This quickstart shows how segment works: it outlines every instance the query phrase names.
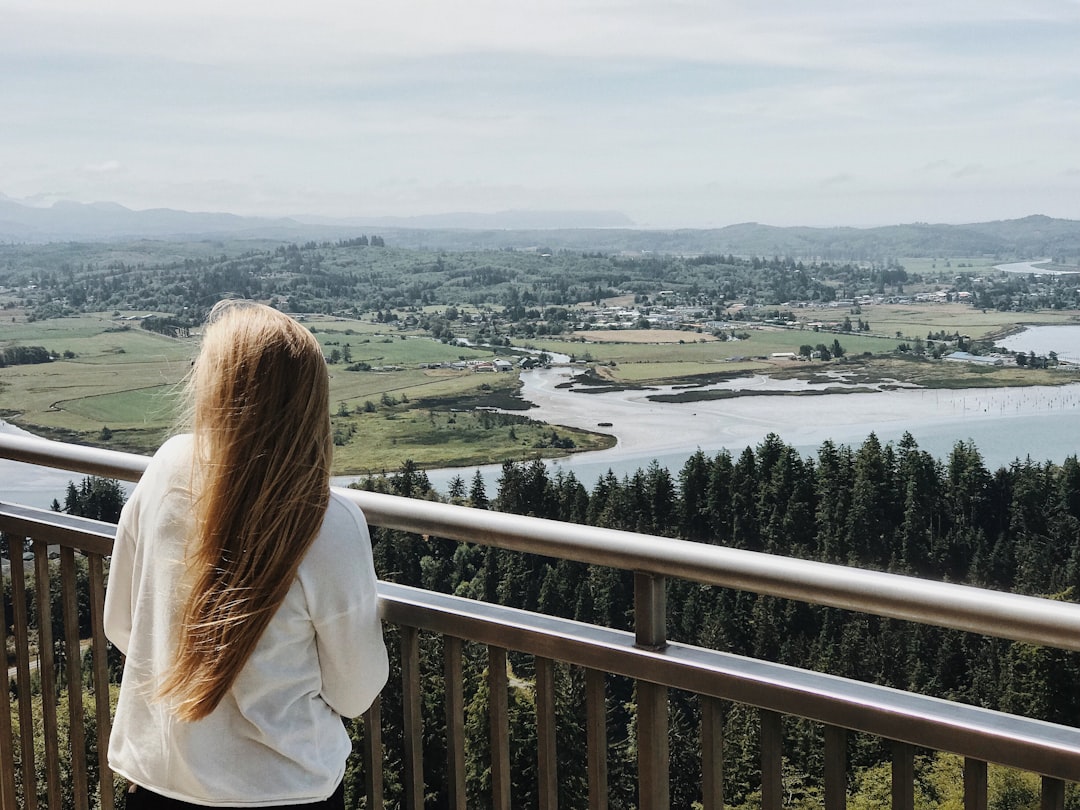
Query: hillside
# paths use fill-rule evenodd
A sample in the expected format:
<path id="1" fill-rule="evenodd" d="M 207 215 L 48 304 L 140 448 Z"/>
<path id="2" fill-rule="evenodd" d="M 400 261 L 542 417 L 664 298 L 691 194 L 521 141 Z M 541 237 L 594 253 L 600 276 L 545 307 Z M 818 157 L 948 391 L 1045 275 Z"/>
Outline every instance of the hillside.
<path id="1" fill-rule="evenodd" d="M 77 241 L 109 241 L 146 238 L 163 240 L 224 238 L 247 240 L 295 241 L 341 239 L 376 230 L 398 247 L 422 247 L 453 251 L 514 248 L 641 253 L 694 254 L 707 253 L 743 256 L 774 256 L 826 260 L 882 260 L 899 257 L 939 258 L 985 256 L 1003 260 L 1060 257 L 1080 263 L 1080 222 L 1035 215 L 1020 219 L 958 225 L 915 223 L 869 228 L 779 227 L 756 223 L 742 223 L 714 229 L 645 230 L 628 227 L 630 219 L 618 212 L 505 211 L 488 214 L 459 213 L 419 217 L 380 217 L 337 219 L 308 216 L 284 218 L 243 217 L 233 214 L 156 209 L 136 211 L 108 201 L 89 204 L 62 201 L 45 208 L 27 206 L 0 195 L 0 240 L 18 243 L 39 243 Z"/>

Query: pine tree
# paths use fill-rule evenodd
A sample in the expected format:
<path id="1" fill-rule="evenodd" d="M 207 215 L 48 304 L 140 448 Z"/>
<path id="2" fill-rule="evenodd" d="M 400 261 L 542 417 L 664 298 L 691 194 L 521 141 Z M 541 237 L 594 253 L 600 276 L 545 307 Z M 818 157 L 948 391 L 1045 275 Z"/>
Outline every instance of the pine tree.
<path id="1" fill-rule="evenodd" d="M 712 464 L 704 452 L 698 449 L 684 464 L 679 474 L 679 488 L 681 496 L 679 502 L 678 533 L 681 538 L 702 542 L 707 540 L 711 534 L 707 502 L 710 479 L 713 471 Z"/>
<path id="2" fill-rule="evenodd" d="M 484 478 L 478 469 L 474 475 L 469 492 L 468 501 L 468 505 L 474 508 L 485 509 L 489 509 L 489 501 L 486 492 Z"/>

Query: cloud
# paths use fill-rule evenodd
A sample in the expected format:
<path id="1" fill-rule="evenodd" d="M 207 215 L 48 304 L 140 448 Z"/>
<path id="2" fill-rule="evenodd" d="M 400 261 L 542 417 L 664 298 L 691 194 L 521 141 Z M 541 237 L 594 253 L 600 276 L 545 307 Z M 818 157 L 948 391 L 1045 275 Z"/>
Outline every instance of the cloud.
<path id="1" fill-rule="evenodd" d="M 840 186 L 844 186 L 852 184 L 856 179 L 852 174 L 846 173 L 839 173 L 834 175 L 824 178 L 818 182 L 817 186 L 824 189 Z"/>
<path id="2" fill-rule="evenodd" d="M 443 58 L 480 53 L 588 61 L 623 60 L 627 65 L 673 61 L 707 64 L 765 64 L 898 73 L 934 71 L 943 63 L 959 63 L 949 48 L 927 48 L 920 44 L 932 26 L 1004 26 L 1019 20 L 1060 26 L 1071 14 L 1044 3 L 1042 17 L 1011 2 L 915 2 L 891 5 L 844 2 L 762 4 L 736 0 L 659 3 L 636 0 L 527 0 L 509 3 L 502 0 L 404 0 L 373 5 L 334 0 L 315 0 L 302 4 L 284 0 L 264 0 L 254 13 L 250 4 L 225 4 L 212 0 L 190 0 L 180 5 L 110 0 L 75 6 L 65 0 L 39 0 L 4 22 L 11 33 L 0 42 L 14 49 L 33 48 L 45 53 L 98 53 L 165 60 L 194 65 L 254 66 L 285 71 L 348 71 L 367 66 L 383 69 L 418 58 Z M 994 62 L 1007 65 L 1014 53 L 996 52 Z M 296 32 L 317 27 L 317 36 L 297 37 Z M 1047 48 L 1042 61 L 1061 65 Z"/>
<path id="3" fill-rule="evenodd" d="M 107 160 L 97 163 L 92 163 L 86 164 L 82 167 L 82 171 L 92 174 L 101 174 L 114 173 L 119 171 L 123 168 L 119 161 L 113 160 Z"/>
<path id="4" fill-rule="evenodd" d="M 927 162 L 916 170 L 921 173 L 934 173 L 951 170 L 955 164 L 951 161 L 943 159 Z"/>
<path id="5" fill-rule="evenodd" d="M 549 197 L 622 209 L 640 222 L 689 218 L 699 203 L 710 218 L 771 220 L 769 209 L 797 220 L 796 207 L 842 222 L 844 213 L 819 211 L 824 197 L 863 217 L 866 193 L 878 189 L 883 211 L 892 189 L 905 190 L 904 217 L 925 220 L 911 199 L 930 207 L 942 188 L 974 195 L 976 175 L 992 176 L 999 186 L 1046 188 L 1048 179 L 1066 187 L 1061 165 L 1079 138 L 1080 6 L 1046 0 L 926 0 L 884 5 L 846 0 L 669 0 L 402 0 L 360 5 L 351 0 L 266 0 L 258 5 L 203 0 L 166 4 L 113 0 L 71 5 L 70 0 L 0 1 L 0 75 L 19 75 L 19 82 L 0 82 L 0 104 L 10 112 L 0 164 L 6 190 L 26 195 L 44 188 L 67 188 L 82 199 L 115 199 L 126 204 L 324 212 L 395 206 L 395 213 L 547 206 Z M 718 192 L 683 203 L 680 188 L 713 177 L 721 188 L 765 189 L 755 209 L 748 193 L 734 196 L 720 215 Z"/>
<path id="6" fill-rule="evenodd" d="M 951 173 L 951 177 L 955 179 L 962 179 L 979 175 L 984 174 L 987 168 L 979 164 L 967 164 L 957 169 Z"/>

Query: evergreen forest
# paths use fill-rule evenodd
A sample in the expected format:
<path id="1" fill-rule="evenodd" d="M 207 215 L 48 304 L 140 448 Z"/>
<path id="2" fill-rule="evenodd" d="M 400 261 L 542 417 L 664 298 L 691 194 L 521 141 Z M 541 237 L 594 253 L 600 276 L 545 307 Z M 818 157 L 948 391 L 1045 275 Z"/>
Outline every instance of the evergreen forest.
<path id="1" fill-rule="evenodd" d="M 1063 600 L 1075 600 L 1080 572 L 1080 462 L 1073 456 L 1060 465 L 1023 460 L 991 472 L 972 443 L 960 441 L 943 461 L 921 450 L 909 435 L 893 446 L 871 435 L 857 448 L 824 443 L 814 457 L 804 457 L 774 435 L 740 453 L 693 454 L 676 473 L 654 464 L 622 478 L 607 473 L 590 490 L 571 473 L 551 475 L 542 462 L 504 464 L 496 492 L 488 494 L 481 477 L 452 479 L 447 496 L 454 503 L 887 571 Z M 668 586 L 668 637 L 680 641 L 1071 725 L 1078 717 L 1080 657 L 1072 653 L 670 579 Z M 383 579 L 623 629 L 632 629 L 633 573 L 375 528 L 373 534 L 377 570 Z M 574 667 L 556 668 L 560 807 L 586 807 L 584 675 Z M 537 806 L 532 659 L 511 653 L 511 734 L 514 806 Z M 608 676 L 609 807 L 635 807 L 634 687 L 630 681 Z M 445 806 L 445 733 L 440 639 L 422 637 L 424 761 L 429 807 Z M 725 802 L 732 807 L 757 807 L 760 778 L 756 710 L 731 704 L 725 718 Z M 673 691 L 670 696 L 671 806 L 689 808 L 701 798 L 697 697 Z M 466 647 L 466 707 L 469 807 L 490 807 L 484 649 Z M 792 807 L 817 807 L 822 797 L 822 728 L 785 718 L 785 789 Z M 887 804 L 889 742 L 853 734 L 849 744 L 852 808 Z M 401 716 L 401 673 L 395 670 L 383 695 L 388 797 L 400 800 L 401 730 L 391 719 Z M 947 793 L 958 785 L 959 760 L 946 754 L 920 756 L 919 807 L 948 806 Z M 1011 772 L 990 779 L 993 807 L 1038 807 L 1038 784 Z M 365 487 L 413 497 L 437 498 L 422 471 L 407 463 L 395 475 L 369 481 Z M 388 644 L 396 651 L 397 631 L 387 628 Z"/>

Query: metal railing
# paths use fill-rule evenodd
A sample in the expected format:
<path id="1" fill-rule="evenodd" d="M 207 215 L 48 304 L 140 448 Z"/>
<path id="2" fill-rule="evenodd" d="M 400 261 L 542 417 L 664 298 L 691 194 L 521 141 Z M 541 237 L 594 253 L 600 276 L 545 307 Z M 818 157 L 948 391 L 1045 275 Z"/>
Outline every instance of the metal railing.
<path id="1" fill-rule="evenodd" d="M 607 807 L 607 746 L 604 715 L 606 675 L 626 676 L 636 681 L 637 719 L 638 807 L 668 807 L 668 689 L 681 689 L 701 696 L 701 800 L 706 809 L 723 806 L 721 701 L 731 701 L 760 709 L 762 808 L 781 807 L 783 740 L 780 716 L 789 715 L 824 724 L 825 807 L 846 806 L 846 733 L 861 732 L 894 741 L 893 807 L 912 808 L 916 747 L 951 752 L 965 757 L 965 807 L 986 807 L 988 761 L 1042 774 L 1043 808 L 1064 807 L 1065 782 L 1080 781 L 1080 730 L 666 640 L 665 579 L 672 577 L 1070 650 L 1080 650 L 1080 605 L 1039 599 L 771 555 L 352 490 L 340 490 L 359 504 L 372 525 L 634 571 L 636 629 L 631 633 L 383 582 L 378 586 L 383 619 L 401 628 L 405 807 L 423 807 L 420 632 L 443 635 L 448 796 L 452 807 L 465 808 L 462 642 L 487 645 L 492 805 L 511 808 L 506 651 L 534 655 L 536 672 L 537 782 L 540 808 L 556 807 L 557 785 L 553 668 L 556 661 L 585 668 L 589 799 L 591 809 Z M 1 504 L 0 527 L 11 549 L 32 538 L 37 605 L 49 605 L 49 581 L 59 576 L 63 607 L 63 655 L 68 691 L 70 778 L 76 810 L 89 806 L 87 796 L 94 791 L 102 808 L 112 810 L 111 777 L 103 758 L 109 721 L 105 641 L 100 631 L 104 557 L 111 547 L 111 525 L 10 504 Z M 23 806 L 34 810 L 37 801 L 25 787 L 34 770 L 28 728 L 38 710 L 44 728 L 48 807 L 60 807 L 60 770 L 55 713 L 33 703 L 29 623 L 15 590 L 23 580 L 21 554 L 11 553 L 18 710 L 7 711 L 7 693 L 0 701 L 0 786 L 6 809 L 16 795 L 15 768 L 22 774 Z M 0 434 L 0 457 L 90 474 L 137 480 L 148 460 L 143 457 Z M 88 558 L 98 781 L 93 786 L 81 772 L 87 746 L 80 728 L 82 681 L 74 586 L 75 552 Z M 369 807 L 382 807 L 381 708 L 378 701 L 365 717 L 364 768 Z M 43 695 L 56 691 L 57 666 L 47 621 L 37 628 L 38 674 Z M 49 563 L 47 545 L 60 545 L 59 572 Z"/>

